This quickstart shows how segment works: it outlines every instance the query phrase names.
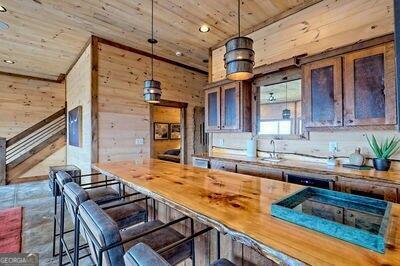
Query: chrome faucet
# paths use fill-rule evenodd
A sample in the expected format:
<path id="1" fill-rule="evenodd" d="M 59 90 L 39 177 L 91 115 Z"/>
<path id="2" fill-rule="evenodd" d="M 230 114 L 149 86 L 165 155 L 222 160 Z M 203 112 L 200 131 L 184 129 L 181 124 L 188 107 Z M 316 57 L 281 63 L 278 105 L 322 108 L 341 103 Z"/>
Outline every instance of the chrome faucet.
<path id="1" fill-rule="evenodd" d="M 272 139 L 270 142 L 271 145 L 273 145 L 273 150 L 271 154 L 270 153 L 271 158 L 277 158 L 276 149 L 275 141 Z"/>

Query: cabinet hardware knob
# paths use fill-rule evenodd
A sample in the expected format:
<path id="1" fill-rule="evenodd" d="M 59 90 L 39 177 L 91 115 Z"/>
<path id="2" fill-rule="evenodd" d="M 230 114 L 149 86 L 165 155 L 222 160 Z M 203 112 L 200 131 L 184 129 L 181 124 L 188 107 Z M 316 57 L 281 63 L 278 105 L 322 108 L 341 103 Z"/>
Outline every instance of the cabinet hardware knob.
<path id="1" fill-rule="evenodd" d="M 353 123 L 353 120 L 349 119 L 351 120 L 348 120 L 349 123 Z"/>

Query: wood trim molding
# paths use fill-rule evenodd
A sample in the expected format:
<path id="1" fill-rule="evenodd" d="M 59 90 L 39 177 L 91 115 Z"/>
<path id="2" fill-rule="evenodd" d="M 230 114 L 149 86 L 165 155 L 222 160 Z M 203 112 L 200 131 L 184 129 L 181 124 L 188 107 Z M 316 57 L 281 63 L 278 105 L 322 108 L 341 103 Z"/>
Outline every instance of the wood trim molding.
<path id="1" fill-rule="evenodd" d="M 6 184 L 6 138 L 0 138 L 0 186 Z"/>
<path id="2" fill-rule="evenodd" d="M 19 74 L 14 73 L 4 72 L 0 71 L 0 75 L 6 75 L 12 77 L 23 78 L 28 79 L 41 81 L 55 83 L 61 83 L 64 81 L 59 79 L 55 80 L 44 78 L 31 76 Z M 61 73 L 60 75 L 62 75 Z"/>
<path id="3" fill-rule="evenodd" d="M 88 47 L 88 46 L 92 44 L 92 42 L 93 36 L 91 36 L 85 44 L 81 50 L 78 55 L 73 62 L 67 71 L 65 75 L 66 76 L 67 76 L 76 64 Z"/>
<path id="4" fill-rule="evenodd" d="M 394 41 L 395 49 L 395 68 L 396 72 L 395 79 L 396 86 L 397 100 L 397 130 L 400 131 L 400 82 L 399 78 L 400 72 L 400 5 L 399 1 L 394 0 L 394 20 L 395 28 L 394 37 L 395 43 Z"/>
<path id="5" fill-rule="evenodd" d="M 18 184 L 30 182 L 33 182 L 46 180 L 48 179 L 48 175 L 43 175 L 39 176 L 26 177 L 20 178 L 14 178 L 9 180 L 8 184 Z"/>
<path id="6" fill-rule="evenodd" d="M 247 29 L 241 31 L 241 36 L 245 36 L 265 27 L 285 18 L 295 14 L 305 9 L 322 1 L 324 0 L 308 0 L 304 2 L 304 3 L 297 6 L 279 14 L 268 19 L 257 25 Z M 224 46 L 227 41 L 234 37 L 237 37 L 237 35 L 234 35 L 219 42 L 215 45 L 210 48 L 214 50 L 221 47 L 222 46 Z"/>
<path id="7" fill-rule="evenodd" d="M 299 65 L 301 65 L 328 58 L 333 57 L 360 50 L 368 48 L 390 42 L 394 40 L 394 35 L 393 33 L 371 39 L 363 41 L 359 41 L 353 44 L 348 45 L 333 49 L 327 50 L 318 54 L 303 57 L 299 58 Z"/>
<path id="8" fill-rule="evenodd" d="M 99 138 L 98 115 L 98 76 L 99 54 L 99 50 L 98 45 L 99 41 L 98 37 L 92 36 L 91 41 L 91 69 L 92 67 L 91 74 L 91 128 L 92 132 L 91 155 L 91 162 L 96 164 L 99 160 Z"/>
<path id="9" fill-rule="evenodd" d="M 96 38 L 99 43 L 101 43 L 115 47 L 138 54 L 152 58 L 152 54 L 145 51 L 141 50 L 125 45 L 109 40 L 101 38 L 101 37 L 94 36 L 94 38 Z M 197 72 L 204 75 L 208 75 L 208 72 L 194 67 L 165 58 L 157 55 L 154 55 L 153 59 L 161 61 L 180 67 L 184 68 L 191 71 Z"/>
<path id="10" fill-rule="evenodd" d="M 161 99 L 160 102 L 161 103 L 153 104 L 151 105 L 162 106 L 169 107 L 182 108 L 186 108 L 188 107 L 188 103 L 184 102 L 178 102 L 169 100 L 165 100 Z"/>

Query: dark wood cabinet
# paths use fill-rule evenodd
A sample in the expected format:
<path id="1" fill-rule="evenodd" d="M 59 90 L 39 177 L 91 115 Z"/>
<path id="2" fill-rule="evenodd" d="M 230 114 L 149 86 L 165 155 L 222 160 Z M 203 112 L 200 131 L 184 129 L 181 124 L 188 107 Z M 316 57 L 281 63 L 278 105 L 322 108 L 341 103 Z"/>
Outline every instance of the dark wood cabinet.
<path id="1" fill-rule="evenodd" d="M 221 126 L 220 123 L 220 106 L 221 98 L 220 96 L 221 88 L 219 87 L 215 88 L 213 88 L 206 91 L 205 94 L 205 123 L 206 131 L 214 131 L 219 130 Z"/>
<path id="2" fill-rule="evenodd" d="M 303 66 L 303 96 L 303 107 L 306 127 L 327 127 L 342 126 L 342 74 L 342 68 L 341 57 L 331 58 L 311 63 Z"/>
<path id="3" fill-rule="evenodd" d="M 368 181 L 362 180 L 364 181 L 357 181 L 343 177 L 339 179 L 338 185 L 339 191 L 362 196 L 365 196 L 378 199 L 385 200 L 392 202 L 397 202 L 398 193 L 397 188 L 392 186 L 389 184 Z"/>
<path id="4" fill-rule="evenodd" d="M 222 129 L 233 130 L 238 130 L 240 127 L 240 82 L 235 82 L 221 87 L 221 113 L 222 111 L 221 120 L 221 125 Z"/>
<path id="5" fill-rule="evenodd" d="M 345 85 L 344 96 L 345 105 L 344 114 L 344 124 L 347 126 L 372 125 L 389 125 L 396 124 L 395 81 L 394 73 L 393 48 L 393 43 L 389 43 L 364 50 L 348 54 L 344 56 L 344 87 Z"/>
<path id="6" fill-rule="evenodd" d="M 247 81 L 242 81 L 240 82 L 232 82 L 223 84 L 219 86 L 208 88 L 205 92 L 206 126 L 206 132 L 218 132 L 222 131 L 229 132 L 251 132 L 251 93 L 252 95 L 251 83 Z"/>
<path id="7" fill-rule="evenodd" d="M 390 125 L 396 124 L 396 101 L 394 61 L 394 52 L 393 41 L 370 48 L 306 64 L 302 66 L 303 74 L 303 110 L 304 124 L 306 128 L 341 127 L 363 126 Z"/>
<path id="8" fill-rule="evenodd" d="M 283 177 L 283 173 L 282 170 L 270 168 L 264 166 L 260 166 L 251 164 L 239 163 L 241 164 L 237 164 L 237 173 L 261 177 L 282 181 Z"/>

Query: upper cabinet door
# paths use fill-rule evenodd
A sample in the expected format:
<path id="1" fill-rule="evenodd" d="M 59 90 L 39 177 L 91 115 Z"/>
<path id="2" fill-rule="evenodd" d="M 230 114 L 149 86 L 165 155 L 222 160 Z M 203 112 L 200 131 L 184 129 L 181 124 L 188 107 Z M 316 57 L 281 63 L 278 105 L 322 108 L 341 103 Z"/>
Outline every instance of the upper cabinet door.
<path id="1" fill-rule="evenodd" d="M 235 82 L 223 86 L 221 90 L 221 110 L 222 114 L 221 119 L 221 126 L 223 130 L 240 130 L 240 116 L 241 118 L 240 109 L 240 82 Z"/>
<path id="2" fill-rule="evenodd" d="M 305 121 L 305 127 L 330 127 L 341 126 L 343 125 L 342 116 L 342 110 L 343 106 L 342 99 L 342 66 L 341 57 L 331 58 L 307 64 L 303 66 L 303 96 L 303 106 Z"/>
<path id="3" fill-rule="evenodd" d="M 218 87 L 216 88 L 210 89 L 205 92 L 205 121 L 206 131 L 216 131 L 220 130 L 221 126 L 220 121 L 220 100 L 221 102 L 220 93 L 221 89 L 222 88 Z"/>
<path id="4" fill-rule="evenodd" d="M 394 67 L 394 55 L 393 42 L 383 45 L 345 55 L 344 76 L 344 87 L 345 85 L 344 96 L 345 105 L 344 114 L 344 122 L 346 126 L 366 125 L 387 125 L 396 124 L 396 103 Z"/>

